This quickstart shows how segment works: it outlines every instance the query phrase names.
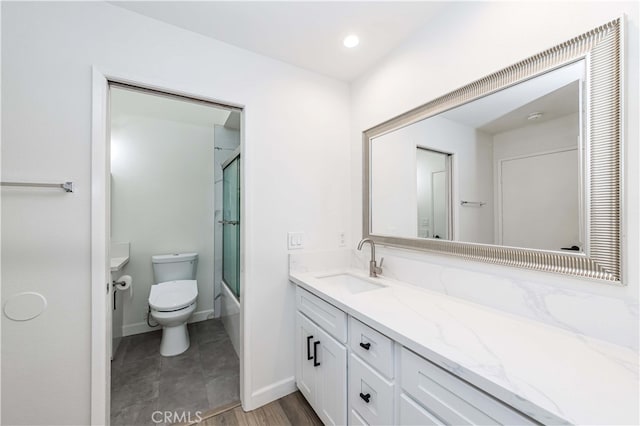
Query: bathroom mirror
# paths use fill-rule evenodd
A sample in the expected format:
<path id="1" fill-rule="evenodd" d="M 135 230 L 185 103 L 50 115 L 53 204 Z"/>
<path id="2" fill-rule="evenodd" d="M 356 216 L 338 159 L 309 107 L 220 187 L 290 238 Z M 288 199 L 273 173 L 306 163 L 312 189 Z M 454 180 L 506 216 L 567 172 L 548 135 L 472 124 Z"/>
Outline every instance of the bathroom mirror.
<path id="1" fill-rule="evenodd" d="M 452 92 L 364 132 L 364 177 L 363 234 L 381 244 L 439 252 L 494 263 L 573 275 L 620 283 L 621 97 L 621 23 L 619 19 Z"/>

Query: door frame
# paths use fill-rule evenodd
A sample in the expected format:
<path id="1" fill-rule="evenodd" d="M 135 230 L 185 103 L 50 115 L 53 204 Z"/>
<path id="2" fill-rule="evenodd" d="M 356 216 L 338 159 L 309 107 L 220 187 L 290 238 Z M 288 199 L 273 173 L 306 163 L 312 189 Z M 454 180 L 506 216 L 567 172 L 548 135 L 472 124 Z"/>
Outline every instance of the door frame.
<path id="1" fill-rule="evenodd" d="M 108 313 L 106 308 L 111 294 L 109 259 L 110 231 L 110 142 L 108 137 L 110 128 L 109 112 L 109 84 L 127 85 L 139 90 L 179 97 L 239 110 L 241 111 L 241 136 L 240 149 L 244 151 L 245 139 L 245 106 L 237 103 L 218 100 L 182 91 L 164 83 L 150 83 L 147 79 L 117 74 L 103 72 L 94 66 L 92 70 L 92 121 L 91 144 L 91 279 L 91 351 L 90 420 L 92 425 L 110 425 L 110 402 L 111 355 L 108 351 L 110 344 Z M 246 324 L 244 297 L 240 301 L 240 395 L 242 402 L 246 387 L 244 383 L 246 376 L 244 357 L 245 336 L 244 329 Z M 241 210 L 244 203 L 246 190 L 241 192 Z M 241 274 L 241 288 L 246 289 L 242 272 Z M 241 265 L 243 265 L 244 250 L 240 249 Z M 246 237 L 241 232 L 241 248 Z M 108 283 L 110 288 L 105 296 L 105 288 Z"/>
<path id="2" fill-rule="evenodd" d="M 445 213 L 447 220 L 447 237 L 443 239 L 450 239 L 452 234 L 451 230 L 452 230 L 451 202 L 450 177 L 450 164 L 449 157 L 446 157 L 446 166 L 445 170 L 431 172 L 431 192 L 432 196 L 431 211 L 433 236 L 429 238 L 435 238 L 435 230 L 436 228 L 435 223 L 436 213 L 435 204 L 433 201 L 433 195 L 435 192 L 435 185 L 434 187 L 435 176 L 439 174 L 444 174 L 445 184 L 445 193 L 446 197 L 445 202 L 446 211 Z"/>

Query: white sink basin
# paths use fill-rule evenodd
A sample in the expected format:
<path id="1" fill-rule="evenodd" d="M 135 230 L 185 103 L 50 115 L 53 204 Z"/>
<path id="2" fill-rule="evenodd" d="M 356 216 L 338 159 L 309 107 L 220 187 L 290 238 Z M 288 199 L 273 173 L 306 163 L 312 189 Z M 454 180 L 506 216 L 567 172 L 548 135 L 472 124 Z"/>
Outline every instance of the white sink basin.
<path id="1" fill-rule="evenodd" d="M 348 293 L 355 294 L 384 288 L 386 286 L 349 274 L 342 273 L 340 274 L 317 277 L 320 280 L 325 283 L 333 284 L 340 287 L 348 292 Z"/>

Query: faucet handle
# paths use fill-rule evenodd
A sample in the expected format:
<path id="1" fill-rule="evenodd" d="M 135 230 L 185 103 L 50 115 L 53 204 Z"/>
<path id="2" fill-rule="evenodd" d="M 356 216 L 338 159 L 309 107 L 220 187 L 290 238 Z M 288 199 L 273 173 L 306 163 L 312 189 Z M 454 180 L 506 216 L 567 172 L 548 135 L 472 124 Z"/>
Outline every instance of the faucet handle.
<path id="1" fill-rule="evenodd" d="M 383 256 L 380 260 L 380 264 L 379 265 L 375 265 L 375 261 L 374 260 L 373 266 L 375 274 L 376 277 L 377 275 L 378 274 L 382 274 L 382 265 L 384 261 L 384 257 Z"/>

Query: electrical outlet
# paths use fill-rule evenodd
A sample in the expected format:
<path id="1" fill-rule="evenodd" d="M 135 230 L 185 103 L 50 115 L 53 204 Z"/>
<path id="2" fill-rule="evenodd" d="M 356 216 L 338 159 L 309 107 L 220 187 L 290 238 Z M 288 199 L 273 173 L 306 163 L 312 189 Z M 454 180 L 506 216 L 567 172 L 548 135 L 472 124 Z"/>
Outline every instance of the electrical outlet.
<path id="1" fill-rule="evenodd" d="M 341 247 L 345 247 L 346 245 L 346 235 L 344 231 L 343 231 L 339 233 L 338 240 L 338 246 Z"/>
<path id="2" fill-rule="evenodd" d="M 304 233 L 302 232 L 288 232 L 287 237 L 287 246 L 289 250 L 301 249 L 304 248 Z"/>

